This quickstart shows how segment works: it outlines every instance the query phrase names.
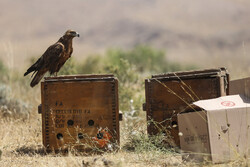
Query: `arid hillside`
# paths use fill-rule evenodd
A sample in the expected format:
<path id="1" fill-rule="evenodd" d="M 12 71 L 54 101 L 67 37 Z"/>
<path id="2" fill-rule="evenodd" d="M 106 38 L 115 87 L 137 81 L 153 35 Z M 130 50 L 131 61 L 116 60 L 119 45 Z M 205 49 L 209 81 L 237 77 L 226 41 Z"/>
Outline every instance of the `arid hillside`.
<path id="1" fill-rule="evenodd" d="M 53 1 L 43 0 L 45 1 L 32 0 L 22 1 L 20 0 L 14 1 L 0 0 L 0 23 L 1 27 L 0 36 L 0 58 L 4 60 L 10 67 L 22 67 L 24 63 L 27 64 L 29 57 L 41 55 L 48 46 L 53 43 L 69 28 L 77 30 L 81 34 L 81 38 L 74 40 L 75 47 L 74 56 L 80 59 L 91 53 L 98 53 L 105 52 L 107 48 L 131 48 L 136 45 L 141 44 L 145 44 L 157 48 L 163 49 L 169 59 L 185 63 L 194 63 L 199 64 L 203 67 L 222 66 L 226 66 L 232 69 L 233 73 L 240 74 L 243 69 L 250 71 L 248 68 L 250 43 L 250 2 L 246 0 L 234 1 L 236 0 L 215 0 L 205 1 L 193 0 L 189 1 L 141 0 L 111 0 L 107 1 L 95 0 L 83 0 L 61 1 L 57 0 Z M 236 70 L 235 65 L 241 66 Z"/>

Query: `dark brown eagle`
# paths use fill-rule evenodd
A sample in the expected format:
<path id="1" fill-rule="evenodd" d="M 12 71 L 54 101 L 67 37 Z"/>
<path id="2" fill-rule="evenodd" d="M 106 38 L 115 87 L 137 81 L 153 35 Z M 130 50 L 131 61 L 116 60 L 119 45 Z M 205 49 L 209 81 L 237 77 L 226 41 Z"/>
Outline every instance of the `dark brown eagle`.
<path id="1" fill-rule="evenodd" d="M 76 32 L 72 30 L 69 30 L 65 32 L 65 33 L 55 44 L 51 45 L 39 59 L 25 72 L 24 76 L 28 75 L 29 73 L 33 72 L 32 77 L 35 73 L 35 75 L 30 84 L 31 87 L 34 87 L 43 77 L 47 71 L 49 71 L 51 76 L 52 74 L 57 75 L 60 69 L 64 64 L 71 56 L 72 52 L 73 52 L 72 41 L 74 37 L 79 37 L 80 35 Z"/>

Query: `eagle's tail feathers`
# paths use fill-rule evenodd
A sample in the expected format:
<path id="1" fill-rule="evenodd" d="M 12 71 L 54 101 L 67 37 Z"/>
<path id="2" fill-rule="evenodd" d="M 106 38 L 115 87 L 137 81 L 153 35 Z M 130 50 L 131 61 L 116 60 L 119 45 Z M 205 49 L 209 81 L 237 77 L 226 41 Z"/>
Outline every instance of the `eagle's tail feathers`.
<path id="1" fill-rule="evenodd" d="M 38 84 L 45 74 L 47 72 L 43 70 L 44 71 L 38 71 L 32 80 L 30 84 L 31 87 L 33 87 Z"/>
<path id="2" fill-rule="evenodd" d="M 31 76 L 31 78 L 32 78 L 37 71 L 34 71 Z"/>
<path id="3" fill-rule="evenodd" d="M 37 70 L 38 72 L 39 64 L 41 64 L 41 58 L 39 58 L 28 70 L 24 73 L 24 77 L 25 76 L 34 71 L 36 72 Z M 32 76 L 34 75 L 33 73 Z"/>
<path id="4" fill-rule="evenodd" d="M 24 77 L 25 76 L 32 72 L 36 70 L 36 67 L 32 66 L 24 73 Z"/>

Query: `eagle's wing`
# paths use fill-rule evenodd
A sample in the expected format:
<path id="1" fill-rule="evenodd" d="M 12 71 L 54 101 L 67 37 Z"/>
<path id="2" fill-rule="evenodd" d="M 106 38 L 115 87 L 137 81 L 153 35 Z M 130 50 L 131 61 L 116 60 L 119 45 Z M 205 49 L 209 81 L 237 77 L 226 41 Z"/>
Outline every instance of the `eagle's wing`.
<path id="1" fill-rule="evenodd" d="M 46 72 L 57 67 L 57 63 L 64 52 L 64 45 L 61 43 L 57 42 L 49 47 L 45 52 L 38 60 L 37 62 L 30 67 L 24 75 L 26 75 L 31 72 L 34 71 L 34 73 L 36 73 L 30 84 L 31 87 L 33 87 L 37 84 L 38 84 Z"/>
<path id="2" fill-rule="evenodd" d="M 58 59 L 64 50 L 64 45 L 58 42 L 50 46 L 40 58 L 25 72 L 24 75 L 25 76 L 34 71 L 34 73 L 38 71 L 39 69 L 48 67 L 50 64 L 54 64 Z"/>
<path id="3" fill-rule="evenodd" d="M 51 65 L 53 65 L 53 63 L 56 63 L 60 58 L 64 52 L 64 45 L 62 43 L 58 42 L 54 44 L 49 47 L 42 56 L 45 62 L 45 64 L 47 67 Z"/>

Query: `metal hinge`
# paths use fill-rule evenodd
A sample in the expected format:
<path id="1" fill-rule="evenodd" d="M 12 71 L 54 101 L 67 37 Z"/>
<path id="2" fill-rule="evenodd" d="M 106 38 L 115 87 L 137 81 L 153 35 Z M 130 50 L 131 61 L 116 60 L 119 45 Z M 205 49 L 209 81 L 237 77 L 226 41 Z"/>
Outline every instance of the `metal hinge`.
<path id="1" fill-rule="evenodd" d="M 123 119 L 123 114 L 121 113 L 119 113 L 119 121 L 122 121 Z"/>
<path id="2" fill-rule="evenodd" d="M 41 114 L 42 112 L 42 104 L 38 105 L 38 113 Z"/>
<path id="3" fill-rule="evenodd" d="M 146 103 L 143 103 L 142 105 L 143 111 L 146 111 Z"/>

